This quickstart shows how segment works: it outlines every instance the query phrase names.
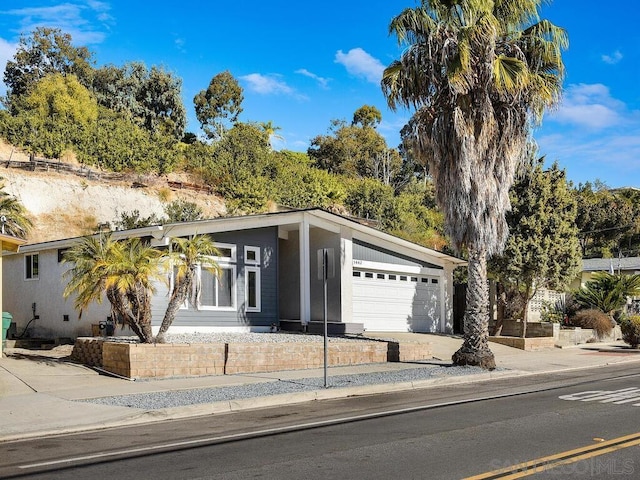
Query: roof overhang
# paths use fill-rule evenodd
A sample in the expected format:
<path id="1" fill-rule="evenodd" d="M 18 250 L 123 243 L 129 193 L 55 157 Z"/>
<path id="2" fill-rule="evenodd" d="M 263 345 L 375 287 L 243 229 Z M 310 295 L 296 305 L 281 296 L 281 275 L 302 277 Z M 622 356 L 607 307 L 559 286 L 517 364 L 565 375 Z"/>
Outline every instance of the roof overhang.
<path id="1" fill-rule="evenodd" d="M 0 242 L 2 247 L 2 251 L 13 252 L 17 252 L 19 247 L 27 243 L 27 241 L 23 239 L 16 237 L 4 234 L 0 234 Z"/>

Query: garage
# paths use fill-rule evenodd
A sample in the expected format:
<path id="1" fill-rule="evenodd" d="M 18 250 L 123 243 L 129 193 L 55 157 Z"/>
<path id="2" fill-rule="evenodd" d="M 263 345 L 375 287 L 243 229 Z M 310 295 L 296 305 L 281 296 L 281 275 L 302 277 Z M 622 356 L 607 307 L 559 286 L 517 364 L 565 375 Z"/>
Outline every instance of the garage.
<path id="1" fill-rule="evenodd" d="M 441 307 L 442 287 L 440 278 L 436 276 L 424 275 L 393 271 L 380 271 L 364 269 L 353 269 L 353 321 L 363 323 L 365 330 L 375 331 L 414 332 L 441 332 Z"/>

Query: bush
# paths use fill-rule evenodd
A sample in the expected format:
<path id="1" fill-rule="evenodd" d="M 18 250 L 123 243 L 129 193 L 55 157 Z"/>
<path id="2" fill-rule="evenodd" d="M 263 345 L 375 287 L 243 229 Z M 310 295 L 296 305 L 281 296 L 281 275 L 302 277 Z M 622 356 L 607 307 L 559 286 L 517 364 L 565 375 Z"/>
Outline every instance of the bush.
<path id="1" fill-rule="evenodd" d="M 571 320 L 571 323 L 575 326 L 587 329 L 593 329 L 598 339 L 602 339 L 606 335 L 610 334 L 614 326 L 614 324 L 610 316 L 599 310 L 595 309 L 579 310 Z"/>
<path id="2" fill-rule="evenodd" d="M 640 315 L 634 315 L 621 319 L 620 325 L 622 333 L 622 337 L 624 341 L 630 345 L 631 347 L 636 348 L 640 345 Z"/>

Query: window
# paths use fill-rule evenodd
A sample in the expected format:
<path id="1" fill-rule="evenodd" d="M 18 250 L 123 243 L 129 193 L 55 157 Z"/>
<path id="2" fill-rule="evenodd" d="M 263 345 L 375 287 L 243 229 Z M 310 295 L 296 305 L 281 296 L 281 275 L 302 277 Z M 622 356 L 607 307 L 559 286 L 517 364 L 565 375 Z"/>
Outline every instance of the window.
<path id="1" fill-rule="evenodd" d="M 393 274 L 389 274 L 388 277 L 389 280 L 396 280 L 397 278 L 397 276 Z"/>
<path id="2" fill-rule="evenodd" d="M 369 272 L 365 272 L 365 278 L 373 278 L 373 273 Z"/>
<path id="3" fill-rule="evenodd" d="M 361 272 L 357 271 L 353 271 L 353 277 L 361 277 Z"/>
<path id="4" fill-rule="evenodd" d="M 60 250 L 59 248 L 57 252 L 58 256 L 58 263 L 61 263 L 64 259 L 64 255 L 68 248 L 61 248 Z"/>
<path id="5" fill-rule="evenodd" d="M 376 276 L 377 276 L 377 279 L 385 279 L 385 274 L 378 273 Z"/>
<path id="6" fill-rule="evenodd" d="M 403 275 L 400 276 L 400 281 L 407 281 L 407 276 Z"/>
<path id="7" fill-rule="evenodd" d="M 39 260 L 39 254 L 32 254 L 30 255 L 25 255 L 25 280 L 37 280 L 39 277 L 39 266 L 38 268 Z"/>
<path id="8" fill-rule="evenodd" d="M 411 282 L 418 282 L 418 278 L 416 277 L 411 277 Z"/>
<path id="9" fill-rule="evenodd" d="M 257 312 L 261 311 L 260 279 L 260 267 L 245 267 L 245 298 L 246 306 L 245 310 L 248 312 Z"/>
<path id="10" fill-rule="evenodd" d="M 235 293 L 236 289 L 235 284 L 235 266 L 230 266 L 220 265 L 219 272 L 217 276 L 213 273 L 205 269 L 200 269 L 201 279 L 201 293 L 200 304 L 203 309 L 231 309 L 235 308 Z"/>
<path id="11" fill-rule="evenodd" d="M 216 261 L 236 262 L 236 245 L 231 244 L 219 243 L 215 243 L 215 247 L 217 248 L 220 253 L 220 255 L 213 257 Z"/>
<path id="12" fill-rule="evenodd" d="M 438 279 L 431 279 L 431 283 L 434 284 L 438 284 Z"/>
<path id="13" fill-rule="evenodd" d="M 248 246 L 244 246 L 244 260 L 245 264 L 249 264 L 258 265 L 260 264 L 260 247 Z"/>

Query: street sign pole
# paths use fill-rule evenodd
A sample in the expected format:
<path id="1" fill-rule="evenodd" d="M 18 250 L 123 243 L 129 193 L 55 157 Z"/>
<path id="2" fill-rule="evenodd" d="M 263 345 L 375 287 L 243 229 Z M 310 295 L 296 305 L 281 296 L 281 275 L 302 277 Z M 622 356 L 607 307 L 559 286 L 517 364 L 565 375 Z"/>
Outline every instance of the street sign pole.
<path id="1" fill-rule="evenodd" d="M 323 293 L 324 297 L 323 308 L 324 330 L 324 387 L 328 389 L 328 279 L 335 277 L 334 256 L 334 250 L 331 248 L 318 249 L 318 277 L 323 280 Z"/>

